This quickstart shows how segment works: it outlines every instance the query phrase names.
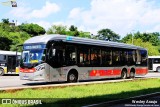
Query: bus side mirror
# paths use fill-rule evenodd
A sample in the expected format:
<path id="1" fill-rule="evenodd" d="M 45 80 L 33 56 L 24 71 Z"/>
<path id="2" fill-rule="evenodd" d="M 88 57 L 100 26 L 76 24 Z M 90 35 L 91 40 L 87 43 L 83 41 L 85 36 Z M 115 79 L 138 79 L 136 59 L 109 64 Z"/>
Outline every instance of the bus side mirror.
<path id="1" fill-rule="evenodd" d="M 52 56 L 55 56 L 56 54 L 56 49 L 52 49 Z"/>

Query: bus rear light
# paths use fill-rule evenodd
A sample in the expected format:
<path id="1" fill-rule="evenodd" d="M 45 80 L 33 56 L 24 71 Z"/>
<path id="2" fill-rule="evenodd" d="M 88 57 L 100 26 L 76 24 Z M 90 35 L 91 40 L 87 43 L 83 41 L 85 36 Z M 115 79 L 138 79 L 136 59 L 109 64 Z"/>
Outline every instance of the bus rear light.
<path id="1" fill-rule="evenodd" d="M 27 73 L 32 73 L 36 71 L 36 69 L 34 68 L 30 69 L 26 69 L 20 68 L 20 72 Z"/>

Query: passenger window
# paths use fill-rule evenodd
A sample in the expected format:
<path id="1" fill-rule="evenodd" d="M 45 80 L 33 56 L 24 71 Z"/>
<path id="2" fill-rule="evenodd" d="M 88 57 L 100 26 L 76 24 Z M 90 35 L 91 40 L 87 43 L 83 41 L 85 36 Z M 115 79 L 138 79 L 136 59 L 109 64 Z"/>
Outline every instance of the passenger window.
<path id="1" fill-rule="evenodd" d="M 103 50 L 101 51 L 102 59 L 102 65 L 104 66 L 108 66 L 112 65 L 112 51 L 110 50 Z"/>
<path id="2" fill-rule="evenodd" d="M 69 45 L 71 46 L 66 46 L 66 64 L 69 65 L 73 65 L 77 64 L 76 55 L 76 50 L 75 46 Z"/>
<path id="3" fill-rule="evenodd" d="M 101 62 L 101 58 L 100 49 L 92 48 L 91 51 L 91 64 L 96 66 L 100 66 Z"/>
<path id="4" fill-rule="evenodd" d="M 79 47 L 78 51 L 79 50 L 78 58 L 79 56 L 78 60 L 79 58 L 79 65 L 82 66 L 88 66 L 90 63 L 90 52 L 89 48 L 85 48 Z"/>
<path id="5" fill-rule="evenodd" d="M 120 62 L 120 51 L 113 51 L 113 64 L 116 65 L 121 65 Z"/>

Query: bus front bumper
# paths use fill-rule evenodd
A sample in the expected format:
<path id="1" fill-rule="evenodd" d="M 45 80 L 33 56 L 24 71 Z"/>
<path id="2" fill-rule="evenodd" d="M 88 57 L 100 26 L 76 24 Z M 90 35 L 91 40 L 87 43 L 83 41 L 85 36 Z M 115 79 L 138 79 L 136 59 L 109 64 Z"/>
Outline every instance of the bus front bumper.
<path id="1" fill-rule="evenodd" d="M 33 80 L 31 81 L 36 80 L 44 80 L 44 74 L 42 73 L 36 73 L 38 72 L 32 73 L 26 73 L 20 72 L 19 75 L 20 75 L 20 79 L 23 80 Z"/>

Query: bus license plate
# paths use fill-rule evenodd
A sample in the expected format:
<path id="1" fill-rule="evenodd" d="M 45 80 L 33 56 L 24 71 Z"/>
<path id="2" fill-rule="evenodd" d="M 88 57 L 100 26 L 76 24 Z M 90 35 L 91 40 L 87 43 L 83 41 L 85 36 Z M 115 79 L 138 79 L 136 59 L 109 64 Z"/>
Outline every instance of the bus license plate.
<path id="1" fill-rule="evenodd" d="M 28 76 L 23 76 L 23 79 L 28 79 L 30 77 Z"/>

